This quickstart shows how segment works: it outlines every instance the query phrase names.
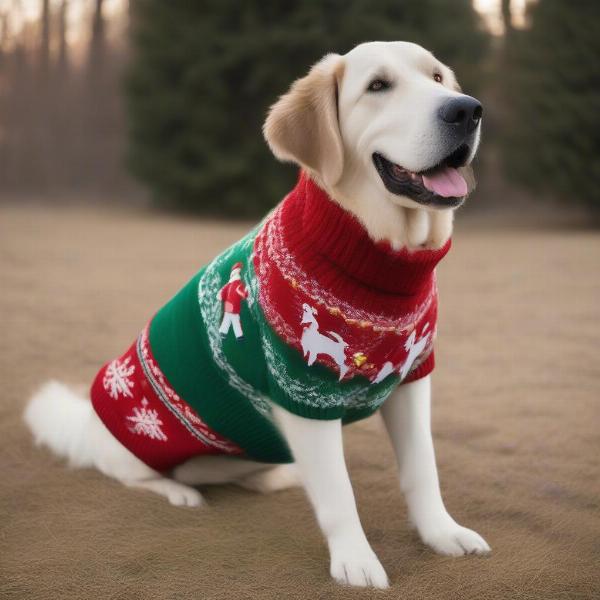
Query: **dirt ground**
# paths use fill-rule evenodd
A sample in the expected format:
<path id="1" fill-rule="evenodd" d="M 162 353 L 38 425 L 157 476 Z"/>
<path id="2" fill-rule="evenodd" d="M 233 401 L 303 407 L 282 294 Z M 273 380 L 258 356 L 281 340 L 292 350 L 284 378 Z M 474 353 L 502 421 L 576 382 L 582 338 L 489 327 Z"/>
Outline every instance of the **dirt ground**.
<path id="1" fill-rule="evenodd" d="M 439 268 L 441 311 L 434 389 L 434 430 L 442 485 L 447 505 L 457 520 L 481 532 L 493 547 L 492 557 L 451 559 L 433 555 L 407 527 L 405 508 L 396 482 L 393 457 L 377 417 L 347 428 L 347 457 L 365 530 L 392 581 L 389 592 L 341 588 L 329 581 L 327 551 L 301 489 L 263 497 L 229 486 L 206 489 L 208 509 L 173 508 L 160 496 L 128 489 L 92 470 L 72 471 L 43 449 L 34 448 L 20 418 L 25 401 L 35 387 L 50 377 L 88 384 L 103 361 L 125 350 L 149 317 L 208 259 L 242 234 L 248 226 L 163 217 L 155 214 L 101 212 L 76 208 L 0 207 L 0 382 L 0 597 L 14 599 L 196 599 L 265 598 L 320 599 L 365 598 L 440 599 L 588 599 L 600 597 L 600 346 L 600 234 L 578 230 L 495 229 L 483 219 L 459 221 L 452 252 Z"/>

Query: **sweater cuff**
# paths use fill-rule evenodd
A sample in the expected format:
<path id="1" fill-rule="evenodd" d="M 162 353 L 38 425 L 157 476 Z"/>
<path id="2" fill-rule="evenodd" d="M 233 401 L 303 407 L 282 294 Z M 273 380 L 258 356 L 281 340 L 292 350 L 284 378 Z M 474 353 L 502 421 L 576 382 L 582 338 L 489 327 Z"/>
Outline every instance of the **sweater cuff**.
<path id="1" fill-rule="evenodd" d="M 428 357 L 416 368 L 410 373 L 402 383 L 403 384 L 412 382 L 423 378 L 430 374 L 433 370 L 435 365 L 435 360 L 434 351 L 432 350 Z"/>

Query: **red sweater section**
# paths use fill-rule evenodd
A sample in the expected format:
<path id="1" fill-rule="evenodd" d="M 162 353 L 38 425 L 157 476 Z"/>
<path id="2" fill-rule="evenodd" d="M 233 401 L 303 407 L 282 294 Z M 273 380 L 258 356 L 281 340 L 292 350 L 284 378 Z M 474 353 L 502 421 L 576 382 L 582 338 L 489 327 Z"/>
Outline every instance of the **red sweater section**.
<path id="1" fill-rule="evenodd" d="M 393 250 L 389 244 L 384 242 L 374 242 L 360 222 L 351 214 L 334 201 L 303 172 L 297 185 L 286 198 L 282 207 L 282 219 L 285 229 L 284 235 L 287 243 L 306 272 L 317 279 L 322 285 L 341 297 L 352 301 L 366 310 L 392 315 L 409 311 L 426 291 L 432 279 L 435 267 L 450 249 L 451 240 L 438 250 Z"/>
<path id="2" fill-rule="evenodd" d="M 320 333 L 337 334 L 345 344 L 345 364 L 340 366 L 342 356 L 330 356 L 334 349 L 318 354 L 317 360 L 346 379 L 361 375 L 376 383 L 390 365 L 403 376 L 407 373 L 401 366 L 414 364 L 404 382 L 429 374 L 433 367 L 432 345 L 435 334 L 437 314 L 437 295 L 434 268 L 450 249 L 450 240 L 439 250 L 393 250 L 389 244 L 374 242 L 358 220 L 334 201 L 305 174 L 301 174 L 296 186 L 266 222 L 255 242 L 254 264 L 259 282 L 260 303 L 267 320 L 280 337 L 303 353 L 307 352 L 306 328 L 310 325 Z M 315 334 L 314 344 L 327 342 Z M 416 359 L 413 351 L 422 347 L 422 353 Z"/>

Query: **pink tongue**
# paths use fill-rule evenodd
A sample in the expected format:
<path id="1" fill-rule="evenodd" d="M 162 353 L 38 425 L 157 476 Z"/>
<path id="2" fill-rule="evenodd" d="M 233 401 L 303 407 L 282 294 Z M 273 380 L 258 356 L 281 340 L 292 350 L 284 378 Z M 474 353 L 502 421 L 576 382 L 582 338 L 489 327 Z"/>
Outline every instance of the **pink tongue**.
<path id="1" fill-rule="evenodd" d="M 456 168 L 449 167 L 444 167 L 433 174 L 422 176 L 424 187 L 442 197 L 462 197 L 467 195 L 467 185 L 465 180 Z"/>

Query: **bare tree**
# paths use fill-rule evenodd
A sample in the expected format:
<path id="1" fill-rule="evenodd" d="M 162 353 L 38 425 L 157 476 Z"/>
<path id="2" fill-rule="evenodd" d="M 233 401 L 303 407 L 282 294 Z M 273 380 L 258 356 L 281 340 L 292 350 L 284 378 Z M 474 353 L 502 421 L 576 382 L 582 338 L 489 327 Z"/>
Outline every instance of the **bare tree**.
<path id="1" fill-rule="evenodd" d="M 103 12 L 103 0 L 96 0 L 92 23 L 92 33 L 90 42 L 88 62 L 89 74 L 92 79 L 96 79 L 102 71 L 105 60 L 106 43 L 105 34 L 105 24 Z"/>
<path id="2" fill-rule="evenodd" d="M 66 37 L 67 29 L 67 18 L 69 6 L 69 0 L 62 0 L 59 11 L 58 18 L 58 33 L 59 39 L 58 62 L 58 71 L 60 78 L 64 80 L 68 74 L 69 67 L 68 46 Z"/>
<path id="3" fill-rule="evenodd" d="M 125 136 L 124 113 L 120 86 L 129 48 L 125 43 L 111 42 L 108 34 L 111 24 L 105 14 L 107 1 L 97 0 L 0 0 L 0 203 L 4 191 L 26 192 L 34 190 L 48 195 L 87 191 L 131 189 L 131 183 L 123 167 Z M 75 60 L 68 38 L 68 25 L 78 2 L 86 6 L 79 29 L 87 38 L 87 50 L 83 64 Z M 33 2 L 38 10 L 36 20 L 29 19 L 25 8 Z M 122 27 L 114 31 L 126 31 L 127 14 L 123 14 Z"/>
<path id="4" fill-rule="evenodd" d="M 505 35 L 505 39 L 509 36 L 513 26 L 512 23 L 511 0 L 501 0 L 501 12 Z"/>
<path id="5" fill-rule="evenodd" d="M 50 67 L 50 5 L 49 0 L 42 0 L 41 15 L 41 33 L 39 53 L 39 66 L 41 74 L 44 79 L 47 79 Z"/>
<path id="6" fill-rule="evenodd" d="M 0 52 L 4 52 L 6 48 L 8 40 L 9 30 L 9 17 L 7 11 L 3 11 L 0 15 Z"/>

